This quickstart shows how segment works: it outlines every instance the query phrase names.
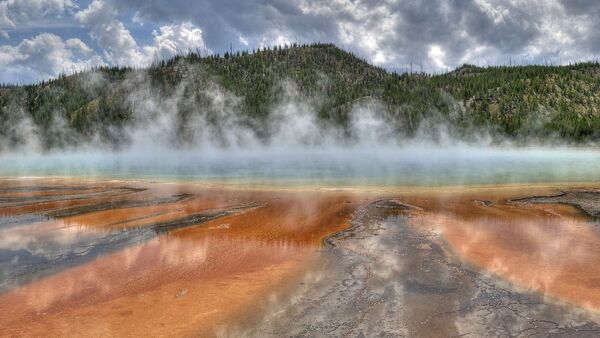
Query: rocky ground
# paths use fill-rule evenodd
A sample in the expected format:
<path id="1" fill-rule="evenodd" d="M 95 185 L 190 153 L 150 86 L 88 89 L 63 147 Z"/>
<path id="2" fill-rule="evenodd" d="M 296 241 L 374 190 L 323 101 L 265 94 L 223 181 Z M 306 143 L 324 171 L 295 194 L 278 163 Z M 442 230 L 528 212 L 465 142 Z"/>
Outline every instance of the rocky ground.
<path id="1" fill-rule="evenodd" d="M 292 296 L 271 300 L 271 311 L 258 327 L 246 332 L 250 336 L 338 337 L 342 336 L 359 337 L 444 337 L 457 336 L 486 337 L 596 337 L 600 335 L 600 321 L 584 311 L 554 302 L 539 294 L 518 291 L 505 282 L 458 261 L 450 251 L 446 250 L 443 240 L 433 233 L 420 233 L 408 226 L 409 216 L 404 212 L 414 207 L 397 200 L 380 200 L 358 210 L 350 228 L 327 239 L 329 246 L 322 252 L 325 257 L 323 265 L 308 274 Z"/>
<path id="2" fill-rule="evenodd" d="M 567 191 L 554 196 L 538 196 L 514 200 L 513 202 L 524 203 L 553 204 L 559 203 L 571 205 L 576 207 L 583 211 L 588 215 L 596 218 L 600 217 L 600 190 L 593 190 L 587 191 Z"/>

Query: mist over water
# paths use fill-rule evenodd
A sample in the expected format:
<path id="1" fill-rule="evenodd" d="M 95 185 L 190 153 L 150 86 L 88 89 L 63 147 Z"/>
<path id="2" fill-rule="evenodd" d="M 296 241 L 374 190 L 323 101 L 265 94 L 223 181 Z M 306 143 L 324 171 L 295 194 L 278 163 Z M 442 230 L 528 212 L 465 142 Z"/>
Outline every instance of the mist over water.
<path id="1" fill-rule="evenodd" d="M 130 125 L 114 132 L 115 139 L 122 140 L 123 145 L 116 148 L 103 142 L 99 136 L 83 140 L 67 137 L 59 143 L 63 148 L 45 150 L 39 129 L 24 117 L 13 125 L 14 139 L 23 141 L 12 147 L 0 138 L 0 176 L 80 176 L 91 177 L 164 180 L 204 180 L 229 183 L 260 184 L 349 186 L 356 185 L 449 185 L 506 183 L 596 181 L 600 179 L 600 148 L 594 147 L 512 146 L 510 142 L 493 140 L 482 130 L 472 130 L 468 141 L 462 139 L 441 121 L 423 121 L 416 134 L 409 137 L 401 133 L 402 127 L 386 107 L 375 99 L 369 98 L 352 104 L 347 125 L 328 123 L 317 118 L 320 98 L 303 98 L 293 83 L 284 81 L 280 85 L 282 95 L 272 108 L 267 119 L 260 121 L 250 121 L 240 113 L 241 99 L 189 68 L 190 79 L 183 81 L 172 94 L 160 94 L 140 72 L 129 77 L 123 84 L 133 114 Z M 69 135 L 68 127 L 56 112 L 53 135 Z M 88 87 L 93 88 L 107 80 L 90 73 Z M 258 136 L 257 127 L 267 136 Z"/>
<path id="2" fill-rule="evenodd" d="M 0 164 L 0 176 L 73 176 L 170 180 L 203 180 L 228 183 L 259 184 L 352 186 L 357 185 L 446 185 L 549 182 L 595 181 L 600 179 L 600 151 L 586 148 L 492 147 L 478 147 L 466 145 L 441 146 L 414 144 L 409 146 L 355 147 L 330 147 L 234 149 L 162 150 L 141 152 L 80 151 L 21 155 L 17 154 L 3 155 Z"/>

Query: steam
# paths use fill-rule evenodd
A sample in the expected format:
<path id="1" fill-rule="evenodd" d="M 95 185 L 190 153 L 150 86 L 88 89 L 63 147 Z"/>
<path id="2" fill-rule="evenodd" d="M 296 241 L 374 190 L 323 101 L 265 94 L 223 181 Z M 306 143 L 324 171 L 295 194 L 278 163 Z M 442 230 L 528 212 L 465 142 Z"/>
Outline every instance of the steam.
<path id="1" fill-rule="evenodd" d="M 90 135 L 77 134 L 70 126 L 70 118 L 62 111 L 53 111 L 49 129 L 44 134 L 19 105 L 11 103 L 2 130 L 9 130 L 0 135 L 0 175 L 21 176 L 72 175 L 156 178 L 194 178 L 239 181 L 283 180 L 306 183 L 359 184 L 458 184 L 571 180 L 596 180 L 600 162 L 600 153 L 592 147 L 581 148 L 534 146 L 513 146 L 509 141 L 493 138 L 483 130 L 472 130 L 468 140 L 460 139 L 456 131 L 440 117 L 421 121 L 415 134 L 408 136 L 400 118 L 410 110 L 405 106 L 391 108 L 374 98 L 366 98 L 350 103 L 347 122 L 335 123 L 317 117 L 324 98 L 319 94 L 309 97 L 304 96 L 292 81 L 283 81 L 274 89 L 278 95 L 267 116 L 250 117 L 241 112 L 244 99 L 227 90 L 203 71 L 201 66 L 181 62 L 173 68 L 181 80 L 171 91 L 156 85 L 146 71 L 134 71 L 110 92 L 116 97 L 122 97 L 129 114 L 126 125 L 109 124 L 102 116 L 97 117 L 97 130 Z M 78 80 L 90 94 L 112 85 L 99 71 L 80 74 Z M 456 115 L 465 108 L 458 103 L 452 103 Z M 52 136 L 53 144 L 50 150 L 43 134 Z M 326 88 L 328 80 L 322 79 L 321 87 Z"/>
<path id="2" fill-rule="evenodd" d="M 109 100 L 114 97 L 113 101 L 104 104 L 114 105 L 116 110 L 129 114 L 127 123 L 123 125 L 108 125 L 110 116 L 98 116 L 96 130 L 92 135 L 83 135 L 70 127 L 69 121 L 79 116 L 67 116 L 62 108 L 52 111 L 49 126 L 40 127 L 35 125 L 17 102 L 5 108 L 11 114 L 5 124 L 23 123 L 27 126 L 15 125 L 17 135 L 0 139 L 0 145 L 3 153 L 55 153 L 63 151 L 140 151 L 159 148 L 169 151 L 189 150 L 202 151 L 238 149 L 305 148 L 344 148 L 397 146 L 410 141 L 397 117 L 406 113 L 403 106 L 393 111 L 375 98 L 366 97 L 349 104 L 348 122 L 342 123 L 319 119 L 318 112 L 323 100 L 317 93 L 314 98 L 304 96 L 292 81 L 283 81 L 274 87 L 277 98 L 265 116 L 247 116 L 242 112 L 243 98 L 235 95 L 220 85 L 202 70 L 201 66 L 180 61 L 174 68 L 181 80 L 172 91 L 156 84 L 147 71 L 133 71 L 121 83 L 112 83 L 100 72 L 89 72 L 77 75 L 77 85 L 85 89 L 93 98 L 103 88 L 108 88 Z M 445 143 L 456 138 L 442 122 L 437 120 L 422 122 L 416 138 Z M 323 78 L 319 86 L 326 90 L 327 80 Z M 52 145 L 44 137 L 42 131 L 51 137 Z M 118 106 L 120 98 L 124 98 L 125 107 Z M 91 102 L 92 109 L 101 103 Z M 79 114 L 92 114 L 84 109 Z M 16 140 L 10 144 L 9 139 Z"/>

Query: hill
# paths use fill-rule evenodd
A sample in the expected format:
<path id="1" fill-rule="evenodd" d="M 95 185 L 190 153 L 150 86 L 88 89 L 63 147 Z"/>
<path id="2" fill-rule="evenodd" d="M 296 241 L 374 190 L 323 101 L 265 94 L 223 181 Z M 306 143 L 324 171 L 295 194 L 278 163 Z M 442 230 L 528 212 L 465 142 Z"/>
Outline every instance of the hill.
<path id="1" fill-rule="evenodd" d="M 104 67 L 27 86 L 4 86 L 0 88 L 0 149 L 9 149 L 27 141 L 28 131 L 36 133 L 46 149 L 60 148 L 94 139 L 115 147 L 128 142 L 127 128 L 146 118 L 150 120 L 168 109 L 174 117 L 179 129 L 176 142 L 184 143 L 194 137 L 194 116 L 202 114 L 203 127 L 218 137 L 219 131 L 228 126 L 221 120 L 235 118 L 236 123 L 245 125 L 260 139 L 267 140 L 272 132 L 271 127 L 274 114 L 288 101 L 301 102 L 313 109 L 320 124 L 338 126 L 346 137 L 352 138 L 352 131 L 348 128 L 354 107 L 364 102 L 369 103 L 400 137 L 410 137 L 443 125 L 458 137 L 467 138 L 484 132 L 498 139 L 508 138 L 519 141 L 559 139 L 570 142 L 597 141 L 600 135 L 600 64 L 586 63 L 564 66 L 480 67 L 465 65 L 449 73 L 439 75 L 390 73 L 330 44 L 313 44 L 203 57 L 193 53 L 155 64 L 145 69 Z"/>

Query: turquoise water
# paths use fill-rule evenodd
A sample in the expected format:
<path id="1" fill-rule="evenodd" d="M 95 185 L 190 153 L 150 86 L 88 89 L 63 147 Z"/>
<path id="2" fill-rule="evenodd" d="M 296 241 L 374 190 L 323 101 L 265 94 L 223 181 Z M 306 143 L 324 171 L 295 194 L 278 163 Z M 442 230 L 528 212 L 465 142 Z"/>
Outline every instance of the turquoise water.
<path id="1" fill-rule="evenodd" d="M 46 154 L 7 154 L 0 156 L 0 176 L 63 176 L 161 180 L 173 181 L 184 180 L 215 181 L 229 183 L 304 185 L 310 184 L 340 186 L 364 185 L 385 186 L 418 185 L 427 186 L 511 183 L 600 181 L 600 150 L 593 148 L 481 148 L 464 146 L 462 147 L 348 148 L 324 149 L 320 148 L 240 150 L 144 151 L 119 153 L 101 152 L 77 152 Z"/>

